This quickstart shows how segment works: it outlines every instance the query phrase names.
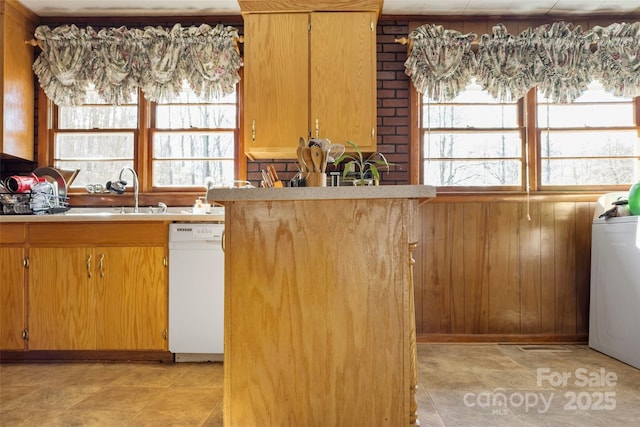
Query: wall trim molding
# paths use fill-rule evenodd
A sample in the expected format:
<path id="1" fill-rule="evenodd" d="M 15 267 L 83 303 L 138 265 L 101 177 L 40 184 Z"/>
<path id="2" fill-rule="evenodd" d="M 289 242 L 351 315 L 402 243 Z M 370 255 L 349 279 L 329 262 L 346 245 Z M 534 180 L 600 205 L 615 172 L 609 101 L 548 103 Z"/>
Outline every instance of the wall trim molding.
<path id="1" fill-rule="evenodd" d="M 588 334 L 425 334 L 417 334 L 417 343 L 497 343 L 520 344 L 588 344 Z"/>

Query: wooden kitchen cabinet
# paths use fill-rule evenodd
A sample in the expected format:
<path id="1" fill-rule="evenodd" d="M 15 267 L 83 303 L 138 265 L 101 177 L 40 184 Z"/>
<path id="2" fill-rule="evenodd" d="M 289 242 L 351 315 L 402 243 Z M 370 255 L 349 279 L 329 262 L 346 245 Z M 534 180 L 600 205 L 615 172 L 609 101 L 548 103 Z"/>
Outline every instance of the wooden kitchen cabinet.
<path id="1" fill-rule="evenodd" d="M 167 350 L 166 331 L 168 321 L 167 300 L 166 245 L 166 224 L 150 225 L 123 224 L 117 225 L 91 224 L 33 224 L 29 230 L 34 239 L 30 253 L 29 292 L 29 350 Z M 60 240 L 54 244 L 55 236 Z"/>
<path id="2" fill-rule="evenodd" d="M 246 189 L 240 194 L 229 189 L 210 189 L 207 199 L 225 205 L 225 295 L 224 426 L 295 426 L 418 426 L 416 394 L 417 379 L 412 257 L 418 235 L 416 217 L 418 203 L 435 196 L 435 188 L 427 186 L 388 186 L 366 187 L 345 186 L 337 188 Z M 251 268 L 247 268 L 247 259 L 251 259 Z"/>
<path id="3" fill-rule="evenodd" d="M 94 263 L 96 258 L 93 250 L 89 248 L 31 248 L 30 253 L 29 292 L 29 350 L 91 350 L 96 348 L 96 277 L 89 277 L 89 273 L 95 275 Z"/>
<path id="4" fill-rule="evenodd" d="M 105 278 L 104 286 L 98 286 L 97 303 L 97 322 L 99 326 L 97 333 L 97 348 L 122 350 L 135 349 L 166 349 L 163 332 L 167 327 L 167 285 L 166 268 L 163 263 L 165 252 L 164 247 L 123 247 L 119 248 L 104 248 L 105 258 L 104 264 Z"/>
<path id="5" fill-rule="evenodd" d="M 2 0 L 0 4 L 0 79 L 0 121 L 2 130 L 0 134 L 0 153 L 3 157 L 7 156 L 34 161 L 34 74 L 32 70 L 34 59 L 34 48 L 24 42 L 33 39 L 36 17 L 15 0 Z"/>
<path id="6" fill-rule="evenodd" d="M 295 150 L 300 137 L 319 137 L 343 144 L 348 140 L 358 144 L 363 151 L 376 151 L 376 12 L 360 12 L 260 13 L 244 15 L 245 26 L 244 71 L 244 142 L 246 155 L 251 158 L 296 158 Z"/>
<path id="7" fill-rule="evenodd" d="M 23 246 L 26 238 L 26 230 L 24 224 L 3 224 L 0 231 L 0 350 L 23 350 L 25 346 L 22 334 L 26 324 L 25 274 L 25 250 Z"/>

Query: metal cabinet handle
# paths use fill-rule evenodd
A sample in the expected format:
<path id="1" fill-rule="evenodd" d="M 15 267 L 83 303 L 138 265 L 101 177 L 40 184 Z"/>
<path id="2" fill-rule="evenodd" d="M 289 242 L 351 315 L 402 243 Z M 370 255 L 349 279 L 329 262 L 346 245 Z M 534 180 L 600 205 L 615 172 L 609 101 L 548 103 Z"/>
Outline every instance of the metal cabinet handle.
<path id="1" fill-rule="evenodd" d="M 255 141 L 256 137 L 256 131 L 255 124 L 255 120 L 252 120 L 252 128 L 251 126 L 252 134 L 252 141 Z"/>
<path id="2" fill-rule="evenodd" d="M 226 245 L 226 233 L 225 235 L 226 230 L 223 230 L 222 235 L 221 244 L 221 248 L 224 254 L 225 251 Z"/>
<path id="3" fill-rule="evenodd" d="M 104 273 L 103 267 L 104 263 L 104 253 L 100 254 L 99 265 L 100 277 L 103 278 L 105 274 Z"/>
<path id="4" fill-rule="evenodd" d="M 88 278 L 90 278 L 92 277 L 91 268 L 91 258 L 92 258 L 91 254 L 88 254 L 86 265 Z"/>
<path id="5" fill-rule="evenodd" d="M 317 117 L 315 120 L 315 137 L 318 138 L 319 138 L 319 120 Z"/>

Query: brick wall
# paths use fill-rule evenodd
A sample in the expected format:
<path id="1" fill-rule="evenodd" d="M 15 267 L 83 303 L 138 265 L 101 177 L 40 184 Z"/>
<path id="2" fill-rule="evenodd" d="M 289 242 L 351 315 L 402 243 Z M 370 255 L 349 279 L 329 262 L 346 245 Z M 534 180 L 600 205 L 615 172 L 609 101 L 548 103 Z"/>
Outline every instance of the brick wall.
<path id="1" fill-rule="evenodd" d="M 404 63 L 407 57 L 407 46 L 395 42 L 395 39 L 408 36 L 408 21 L 381 21 L 377 28 L 377 113 L 378 151 L 384 154 L 389 161 L 396 164 L 389 173 L 383 175 L 381 184 L 409 184 L 409 128 L 410 124 L 409 109 L 409 92 L 411 83 L 409 78 L 404 72 Z"/>
<path id="2" fill-rule="evenodd" d="M 410 79 L 404 73 L 404 65 L 407 55 L 407 47 L 395 42 L 396 38 L 406 37 L 408 33 L 408 21 L 395 21 L 379 20 L 377 29 L 377 150 L 385 155 L 389 161 L 396 164 L 389 173 L 382 172 L 381 185 L 400 184 L 409 184 L 409 99 Z M 261 179 L 261 169 L 266 169 L 266 165 L 273 164 L 282 180 L 288 180 L 296 174 L 298 169 L 294 160 L 264 160 L 254 161 L 247 160 L 247 177 L 254 185 L 258 185 Z M 327 172 L 333 171 L 333 165 L 328 165 Z"/>

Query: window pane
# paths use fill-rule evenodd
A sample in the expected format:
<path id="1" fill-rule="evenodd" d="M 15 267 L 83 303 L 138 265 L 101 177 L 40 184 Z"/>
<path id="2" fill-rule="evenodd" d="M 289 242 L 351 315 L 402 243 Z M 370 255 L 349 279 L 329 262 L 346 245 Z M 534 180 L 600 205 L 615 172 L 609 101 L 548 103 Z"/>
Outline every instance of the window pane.
<path id="1" fill-rule="evenodd" d="M 170 101 L 161 103 L 164 105 L 169 104 L 209 104 L 213 103 L 228 104 L 236 104 L 236 92 L 233 92 L 225 96 L 214 101 L 208 101 L 196 95 L 191 88 L 185 79 L 182 83 L 181 91 L 176 98 Z"/>
<path id="2" fill-rule="evenodd" d="M 153 155 L 154 159 L 158 159 L 177 158 L 181 159 L 190 158 L 224 158 L 233 159 L 234 153 L 234 135 L 230 132 L 186 133 L 159 133 L 154 134 Z"/>
<path id="3" fill-rule="evenodd" d="M 639 170 L 640 162 L 636 159 L 542 159 L 542 185 L 562 185 L 567 186 L 590 185 L 620 185 L 638 181 L 640 179 Z"/>
<path id="4" fill-rule="evenodd" d="M 424 105 L 423 118 L 424 122 L 423 127 L 436 128 L 513 128 L 517 127 L 517 106 L 512 104 L 508 105 Z"/>
<path id="5" fill-rule="evenodd" d="M 436 161 L 432 160 L 424 162 L 424 181 L 426 185 L 443 186 L 518 186 L 522 185 L 520 172 L 521 168 L 521 164 L 519 160 L 492 160 L 470 161 Z"/>
<path id="6" fill-rule="evenodd" d="M 469 158 L 490 158 L 519 157 L 521 154 L 521 144 L 518 132 L 502 133 L 487 132 L 459 133 L 446 133 L 426 132 L 424 136 L 424 154 L 425 158 L 454 158 L 458 159 Z"/>
<path id="7" fill-rule="evenodd" d="M 154 134 L 153 165 L 153 186 L 203 186 L 206 177 L 213 177 L 215 182 L 229 182 L 233 180 L 234 174 L 234 134 L 230 132 L 201 132 L 197 133 L 158 133 Z"/>
<path id="8" fill-rule="evenodd" d="M 538 106 L 538 127 L 543 128 L 549 127 L 556 128 L 579 127 L 598 127 L 627 126 L 633 122 L 633 111 L 630 103 L 624 104 L 619 104 L 611 103 L 609 104 L 588 104 L 584 105 L 576 104 L 568 104 L 564 105 L 558 104 L 543 104 Z"/>
<path id="9" fill-rule="evenodd" d="M 585 92 L 571 104 L 559 104 L 551 103 L 538 91 L 538 127 L 543 128 L 549 127 L 554 128 L 581 127 L 587 128 L 600 127 L 629 126 L 633 123 L 632 98 L 617 97 L 610 93 L 606 92 L 599 82 L 593 81 Z"/>
<path id="10" fill-rule="evenodd" d="M 631 156 L 640 156 L 640 141 L 635 130 L 623 131 L 561 132 L 552 130 L 549 132 L 544 129 L 541 133 L 541 149 L 542 157 L 608 157 Z"/>
<path id="11" fill-rule="evenodd" d="M 134 149 L 134 135 L 131 131 L 127 133 L 55 133 L 55 157 L 54 166 L 66 169 L 79 169 L 80 171 L 70 188 L 83 188 L 88 184 L 104 184 L 109 180 L 115 180 L 122 167 L 133 167 Z"/>
<path id="12" fill-rule="evenodd" d="M 137 128 L 137 106 L 91 106 L 69 107 L 58 107 L 60 129 L 92 129 L 96 128 L 103 129 L 133 129 Z"/>
<path id="13" fill-rule="evenodd" d="M 501 102 L 482 89 L 479 85 L 472 83 L 452 101 L 436 103 L 424 96 L 422 106 L 423 155 L 424 159 L 424 184 L 449 187 L 497 187 L 502 186 L 517 187 L 522 186 L 522 144 L 518 122 L 518 102 Z"/>
<path id="14" fill-rule="evenodd" d="M 84 159 L 133 159 L 134 155 L 134 136 L 132 132 L 126 133 L 110 133 L 106 134 L 94 133 L 56 133 L 55 138 L 55 158 L 60 160 L 65 159 L 71 159 L 75 160 Z"/>
<path id="15" fill-rule="evenodd" d="M 546 99 L 538 94 L 538 124 L 540 139 L 539 143 L 541 160 L 540 182 L 541 186 L 582 186 L 623 185 L 639 181 L 638 166 L 640 155 L 640 143 L 637 127 L 634 123 L 634 108 L 633 99 L 618 97 L 604 91 L 599 82 L 592 82 L 586 92 L 571 104 L 548 104 Z M 568 128 L 579 128 L 565 131 Z"/>
<path id="16" fill-rule="evenodd" d="M 234 163 L 232 159 L 230 160 L 155 160 L 153 169 L 154 183 L 155 186 L 198 186 L 204 189 L 205 179 L 212 176 L 214 182 L 219 182 L 223 183 L 233 181 L 234 177 Z"/>
<path id="17" fill-rule="evenodd" d="M 236 109 L 235 105 L 159 105 L 156 110 L 157 118 L 157 127 L 167 129 L 211 128 L 235 128 L 236 118 Z"/>
<path id="18" fill-rule="evenodd" d="M 204 187 L 205 179 L 209 177 L 215 182 L 229 182 L 234 180 L 235 130 L 237 126 L 237 97 L 235 93 L 218 100 L 207 102 L 195 95 L 187 83 L 183 81 L 183 86 L 178 98 L 169 102 L 155 104 L 155 130 L 152 141 L 152 186 L 157 187 L 186 187 L 191 186 Z"/>
<path id="19" fill-rule="evenodd" d="M 137 91 L 131 94 L 131 104 L 119 106 L 111 106 L 101 99 L 92 84 L 86 92 L 85 105 L 74 107 L 58 107 L 58 120 L 57 129 L 136 129 L 138 120 L 137 115 Z"/>
<path id="20" fill-rule="evenodd" d="M 80 171 L 72 183 L 71 188 L 83 188 L 88 184 L 97 184 L 106 185 L 107 181 L 117 180 L 120 170 L 124 167 L 133 167 L 133 161 L 111 161 L 107 162 L 93 161 L 55 161 L 55 167 L 66 169 L 79 169 Z M 130 179 L 128 174 L 124 180 Z"/>

